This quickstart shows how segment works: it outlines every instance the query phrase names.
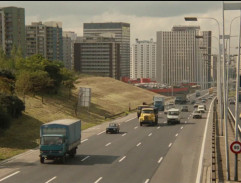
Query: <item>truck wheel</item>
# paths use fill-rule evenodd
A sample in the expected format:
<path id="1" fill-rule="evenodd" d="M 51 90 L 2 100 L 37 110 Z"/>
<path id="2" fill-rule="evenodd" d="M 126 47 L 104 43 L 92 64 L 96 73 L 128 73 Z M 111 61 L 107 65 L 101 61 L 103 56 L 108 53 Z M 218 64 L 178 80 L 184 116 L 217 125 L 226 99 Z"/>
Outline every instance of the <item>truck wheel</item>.
<path id="1" fill-rule="evenodd" d="M 43 165 L 44 163 L 44 157 L 40 157 L 40 161 Z"/>

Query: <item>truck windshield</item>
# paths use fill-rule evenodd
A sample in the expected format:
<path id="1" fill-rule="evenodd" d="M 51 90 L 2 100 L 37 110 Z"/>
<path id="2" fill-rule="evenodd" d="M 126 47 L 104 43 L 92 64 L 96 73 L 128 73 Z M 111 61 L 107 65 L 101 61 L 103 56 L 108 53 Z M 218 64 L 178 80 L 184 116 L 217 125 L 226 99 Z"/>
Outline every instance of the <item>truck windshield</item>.
<path id="1" fill-rule="evenodd" d="M 179 112 L 177 111 L 169 111 L 169 115 L 179 115 Z"/>
<path id="2" fill-rule="evenodd" d="M 150 110 L 143 110 L 142 113 L 149 114 L 155 113 L 153 112 L 155 111 Z"/>
<path id="3" fill-rule="evenodd" d="M 46 136 L 42 137 L 41 141 L 41 145 L 61 145 L 63 142 L 63 138 L 58 136 Z"/>

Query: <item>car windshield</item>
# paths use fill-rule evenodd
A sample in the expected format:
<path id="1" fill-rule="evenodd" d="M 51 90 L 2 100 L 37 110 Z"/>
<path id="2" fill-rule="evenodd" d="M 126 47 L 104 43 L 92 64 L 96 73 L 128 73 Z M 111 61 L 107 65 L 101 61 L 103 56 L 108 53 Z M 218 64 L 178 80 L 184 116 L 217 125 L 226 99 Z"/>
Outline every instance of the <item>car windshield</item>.
<path id="1" fill-rule="evenodd" d="M 61 145 L 63 142 L 63 138 L 58 136 L 45 136 L 41 138 L 41 145 Z"/>
<path id="2" fill-rule="evenodd" d="M 118 125 L 114 123 L 112 123 L 108 125 L 111 127 L 116 127 Z"/>
<path id="3" fill-rule="evenodd" d="M 151 114 L 155 112 L 152 110 L 143 110 L 142 113 L 149 114 Z"/>
<path id="4" fill-rule="evenodd" d="M 177 111 L 169 111 L 169 113 L 167 114 L 172 115 L 179 115 L 179 112 Z"/>

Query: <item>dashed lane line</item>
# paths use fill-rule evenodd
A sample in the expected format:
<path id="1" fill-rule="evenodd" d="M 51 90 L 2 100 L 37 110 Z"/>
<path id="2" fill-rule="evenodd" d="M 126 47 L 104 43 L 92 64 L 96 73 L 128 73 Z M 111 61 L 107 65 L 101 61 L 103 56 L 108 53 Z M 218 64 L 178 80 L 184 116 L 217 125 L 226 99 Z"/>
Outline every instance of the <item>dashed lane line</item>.
<path id="1" fill-rule="evenodd" d="M 100 135 L 104 133 L 106 131 L 103 131 L 99 133 L 96 135 Z"/>
<path id="2" fill-rule="evenodd" d="M 121 162 L 127 157 L 125 156 L 123 157 L 118 161 Z"/>
<path id="3" fill-rule="evenodd" d="M 52 181 L 57 178 L 56 176 L 52 178 L 46 182 L 44 183 L 48 183 Z"/>
<path id="4" fill-rule="evenodd" d="M 86 142 L 84 141 L 88 141 L 88 139 L 84 139 L 86 140 L 82 140 L 81 143 Z"/>
<path id="5" fill-rule="evenodd" d="M 172 143 L 170 143 L 168 147 L 170 148 L 172 145 Z"/>
<path id="6" fill-rule="evenodd" d="M 137 147 L 141 145 L 141 142 L 136 145 Z"/>
<path id="7" fill-rule="evenodd" d="M 17 171 L 17 172 L 11 174 L 1 179 L 0 182 L 2 182 L 2 181 L 7 179 L 19 173 L 21 171 Z"/>
<path id="8" fill-rule="evenodd" d="M 108 146 L 112 143 L 108 143 L 104 146 Z"/>
<path id="9" fill-rule="evenodd" d="M 158 160 L 158 164 L 159 162 L 160 164 L 163 159 L 163 157 L 162 157 Z"/>
<path id="10" fill-rule="evenodd" d="M 89 158 L 91 156 L 87 156 L 81 160 L 82 162 Z"/>
<path id="11" fill-rule="evenodd" d="M 98 183 L 101 179 L 102 180 L 103 177 L 101 177 L 94 182 L 94 183 Z"/>

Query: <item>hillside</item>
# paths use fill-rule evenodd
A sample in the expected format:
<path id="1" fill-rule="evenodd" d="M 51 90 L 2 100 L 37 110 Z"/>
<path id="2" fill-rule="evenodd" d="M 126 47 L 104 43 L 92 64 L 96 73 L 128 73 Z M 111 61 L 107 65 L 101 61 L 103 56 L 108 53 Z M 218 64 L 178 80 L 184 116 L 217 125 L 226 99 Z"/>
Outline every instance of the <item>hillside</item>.
<path id="1" fill-rule="evenodd" d="M 54 120 L 65 118 L 80 118 L 82 121 L 82 130 L 101 123 L 110 119 L 105 119 L 105 116 L 110 116 L 122 112 L 128 112 L 129 108 L 134 109 L 143 102 L 152 103 L 152 97 L 157 94 L 131 85 L 130 85 L 108 77 L 89 77 L 83 76 L 77 80 L 70 99 L 68 97 L 68 91 L 64 87 L 58 95 L 44 96 L 44 102 L 41 101 L 41 97 L 37 96 L 34 97 L 30 96 L 25 96 L 25 103 L 26 109 L 22 117 L 13 121 L 11 128 L 0 134 L 0 160 L 5 159 L 31 148 L 37 147 L 39 143 L 39 128 L 41 124 Z M 91 88 L 92 91 L 91 106 L 88 114 L 88 108 L 81 107 L 76 111 L 76 105 L 79 87 Z"/>

